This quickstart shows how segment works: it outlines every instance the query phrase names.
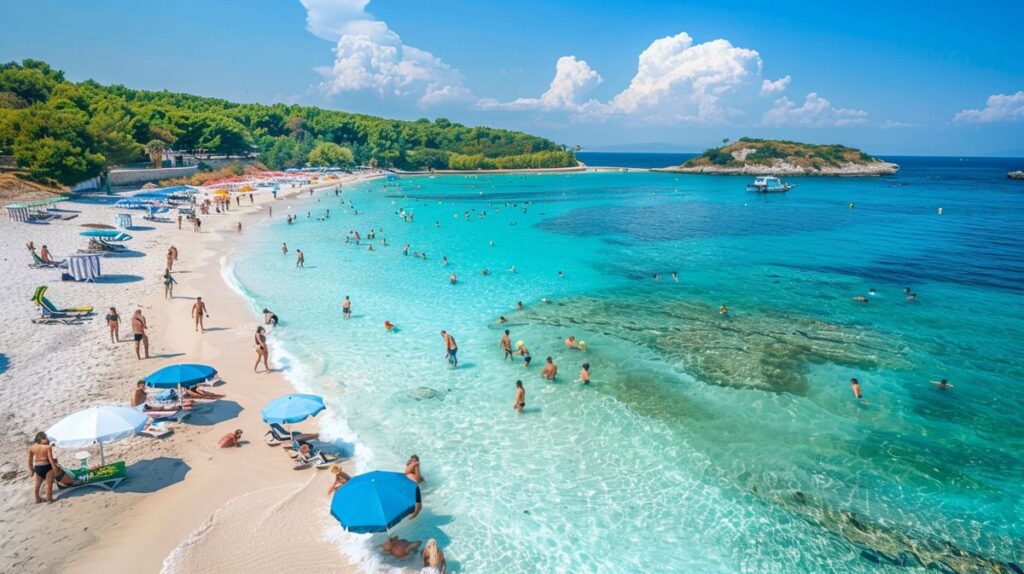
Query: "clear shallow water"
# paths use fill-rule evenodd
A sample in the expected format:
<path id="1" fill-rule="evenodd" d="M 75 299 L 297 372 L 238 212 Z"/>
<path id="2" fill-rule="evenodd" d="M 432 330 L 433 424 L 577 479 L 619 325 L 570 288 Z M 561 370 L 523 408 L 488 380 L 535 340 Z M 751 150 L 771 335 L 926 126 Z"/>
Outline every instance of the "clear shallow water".
<path id="1" fill-rule="evenodd" d="M 466 572 L 912 571 L 934 561 L 964 572 L 1020 560 L 1024 553 L 1020 483 L 1024 475 L 1023 368 L 1018 356 L 1024 336 L 1024 185 L 1004 179 L 1013 161 L 900 158 L 904 169 L 895 178 L 793 180 L 799 186 L 786 195 L 750 195 L 740 178 L 651 174 L 596 174 L 423 178 L 370 184 L 287 204 L 304 215 L 291 227 L 280 220 L 252 235 L 233 261 L 236 278 L 258 307 L 268 306 L 283 318 L 273 340 L 304 365 L 296 374 L 303 386 L 327 396 L 335 417 L 324 422 L 355 443 L 356 457 L 365 468 L 401 468 L 409 453 L 420 454 L 426 475 L 424 514 L 400 532 L 406 538 L 438 537 L 453 565 Z M 503 360 L 497 316 L 507 315 L 513 341 L 524 340 L 535 358 L 530 370 Z M 348 229 L 384 228 L 373 253 L 342 242 Z M 459 369 L 444 364 L 440 329 L 452 331 L 459 344 Z M 307 269 L 300 271 L 278 250 L 282 240 L 306 253 Z M 527 388 L 527 413 L 518 416 L 511 410 L 517 377 Z M 561 368 L 558 383 L 540 381 L 540 366 L 549 354 Z M 592 364 L 594 385 L 572 384 L 584 359 Z M 589 343 L 585 356 L 561 345 L 570 332 Z M 847 382 L 860 378 L 868 404 L 855 404 Z M 352 296 L 354 319 L 341 320 L 341 299 Z M 404 243 L 429 255 L 427 261 L 400 254 Z M 942 393 L 927 382 L 943 376 L 956 386 Z M 871 288 L 878 292 L 867 305 L 850 300 Z M 401 207 L 416 213 L 415 223 L 406 223 L 394 213 Z M 905 285 L 919 293 L 916 303 L 903 300 Z M 384 332 L 385 318 L 398 325 L 398 333 Z M 723 302 L 732 310 L 725 319 L 716 312 Z M 459 285 L 447 284 L 450 271 L 459 273 Z M 360 215 L 341 205 L 352 200 Z"/>

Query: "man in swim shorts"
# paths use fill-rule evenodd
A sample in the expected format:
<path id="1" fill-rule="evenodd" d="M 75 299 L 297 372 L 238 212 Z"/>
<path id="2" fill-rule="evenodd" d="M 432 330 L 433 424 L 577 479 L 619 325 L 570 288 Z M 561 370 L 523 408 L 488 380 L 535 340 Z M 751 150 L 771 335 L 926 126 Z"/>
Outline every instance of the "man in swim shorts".
<path id="1" fill-rule="evenodd" d="M 501 347 L 504 352 L 506 360 L 512 360 L 513 356 L 512 345 L 510 339 L 510 331 L 506 329 L 501 339 Z"/>
<path id="2" fill-rule="evenodd" d="M 139 361 L 143 358 L 140 353 L 140 343 L 144 348 L 145 354 L 145 358 L 149 358 L 149 343 L 146 331 L 147 325 L 146 320 L 142 313 L 141 309 L 137 309 L 133 315 L 132 320 L 132 328 L 136 354 Z"/>
<path id="3" fill-rule="evenodd" d="M 552 357 L 547 357 L 545 366 L 543 367 L 542 374 L 543 378 L 549 381 L 554 381 L 557 374 L 557 366 L 553 362 Z"/>
<path id="4" fill-rule="evenodd" d="M 442 330 L 441 335 L 445 341 L 446 349 L 446 358 L 453 368 L 457 367 L 458 363 L 457 356 L 457 344 L 454 338 L 444 330 Z"/>

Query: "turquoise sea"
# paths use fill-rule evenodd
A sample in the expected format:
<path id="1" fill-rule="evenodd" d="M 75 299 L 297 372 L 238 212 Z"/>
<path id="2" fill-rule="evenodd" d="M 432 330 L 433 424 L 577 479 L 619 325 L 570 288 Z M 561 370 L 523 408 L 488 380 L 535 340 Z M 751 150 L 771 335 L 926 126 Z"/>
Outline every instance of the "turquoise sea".
<path id="1" fill-rule="evenodd" d="M 410 453 L 421 456 L 425 475 L 423 515 L 398 529 L 404 538 L 438 538 L 454 570 L 465 572 L 918 572 L 1020 572 L 1024 553 L 1024 360 L 1024 183 L 1005 179 L 1021 162 L 993 159 L 895 158 L 903 167 L 897 176 L 877 178 L 793 178 L 790 193 L 763 195 L 745 192 L 746 178 L 635 173 L 422 177 L 376 182 L 277 203 L 274 221 L 250 233 L 228 269 L 258 310 L 268 306 L 282 318 L 272 337 L 273 354 L 299 387 L 325 395 L 330 407 L 320 422 L 364 468 L 401 469 Z M 535 362 L 505 361 L 498 342 L 504 327 L 528 346 Z M 440 329 L 453 333 L 459 345 L 459 368 L 446 365 Z M 541 381 L 540 370 L 547 355 L 560 367 L 557 382 Z M 512 411 L 517 378 L 528 391 L 525 414 Z M 592 385 L 573 383 L 584 361 L 591 364 Z M 585 354 L 562 344 L 568 334 L 588 342 Z M 859 378 L 865 400 L 855 401 L 848 381 Z M 354 318 L 342 320 L 341 302 L 349 295 Z M 306 269 L 295 269 L 294 249 L 305 252 Z M 350 229 L 362 233 L 362 244 L 344 243 Z M 928 382 L 943 378 L 955 386 L 945 391 Z M 377 229 L 373 252 L 366 249 L 369 229 Z M 285 224 L 284 212 L 298 213 L 296 224 Z"/>

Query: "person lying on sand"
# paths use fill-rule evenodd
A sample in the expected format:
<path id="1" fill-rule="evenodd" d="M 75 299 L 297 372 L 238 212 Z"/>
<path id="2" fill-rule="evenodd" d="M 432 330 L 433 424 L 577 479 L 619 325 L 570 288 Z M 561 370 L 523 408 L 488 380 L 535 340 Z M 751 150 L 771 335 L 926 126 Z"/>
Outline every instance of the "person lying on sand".
<path id="1" fill-rule="evenodd" d="M 132 407 L 137 407 L 140 405 L 145 405 L 142 411 L 172 411 L 182 409 L 191 409 L 194 405 L 193 400 L 184 400 L 181 405 L 170 405 L 158 404 L 154 405 L 146 404 L 149 398 L 146 392 L 146 383 L 143 379 L 136 382 L 136 388 L 133 390 L 130 402 Z"/>
<path id="2" fill-rule="evenodd" d="M 226 397 L 225 394 L 212 393 L 201 388 L 195 387 L 191 389 L 183 387 L 181 390 L 183 395 L 195 399 L 199 399 L 214 400 Z"/>
<path id="3" fill-rule="evenodd" d="M 422 542 L 418 540 L 412 541 L 402 539 L 395 536 L 391 536 L 381 546 L 382 552 L 386 555 L 391 555 L 400 560 L 404 560 L 417 551 Z"/>
<path id="4" fill-rule="evenodd" d="M 218 445 L 221 448 L 240 447 L 241 445 L 240 439 L 243 433 L 242 429 L 238 429 L 224 436 L 219 440 Z"/>

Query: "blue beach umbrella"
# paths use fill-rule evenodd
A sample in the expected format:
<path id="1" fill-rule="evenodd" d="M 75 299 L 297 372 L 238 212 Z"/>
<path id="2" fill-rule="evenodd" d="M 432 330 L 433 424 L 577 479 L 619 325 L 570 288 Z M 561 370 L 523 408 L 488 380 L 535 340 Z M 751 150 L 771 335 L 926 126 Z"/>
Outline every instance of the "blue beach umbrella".
<path id="1" fill-rule="evenodd" d="M 288 424 L 297 423 L 309 417 L 315 416 L 326 408 L 321 397 L 309 394 L 289 394 L 273 400 L 261 411 L 263 420 L 269 424 Z"/>
<path id="2" fill-rule="evenodd" d="M 353 477 L 334 494 L 331 505 L 331 515 L 337 519 L 347 531 L 357 533 L 383 532 L 388 530 L 414 511 L 419 498 L 419 486 L 402 473 L 395 472 L 374 471 Z"/>
<path id="3" fill-rule="evenodd" d="M 217 373 L 216 369 L 207 365 L 191 364 L 178 364 L 165 367 L 156 371 L 145 378 L 147 386 L 161 388 L 193 387 L 201 383 L 213 379 Z"/>

